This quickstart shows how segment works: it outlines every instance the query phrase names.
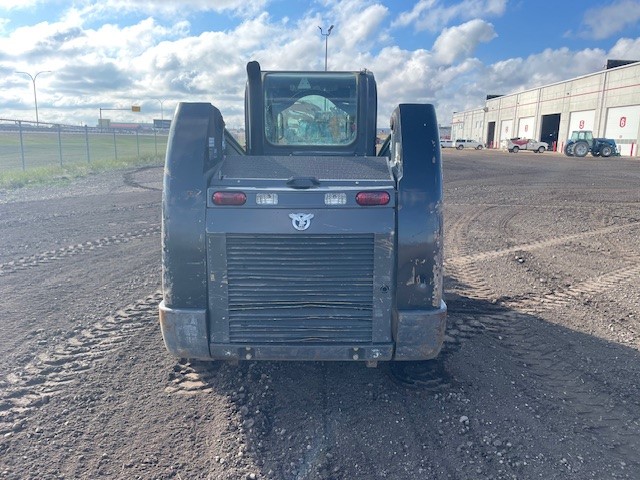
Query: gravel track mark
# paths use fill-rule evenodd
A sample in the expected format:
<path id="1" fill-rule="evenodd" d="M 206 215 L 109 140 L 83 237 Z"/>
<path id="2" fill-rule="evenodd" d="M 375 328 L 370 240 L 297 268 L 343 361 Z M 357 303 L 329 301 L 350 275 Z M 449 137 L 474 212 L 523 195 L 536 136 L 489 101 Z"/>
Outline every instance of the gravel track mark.
<path id="1" fill-rule="evenodd" d="M 454 217 L 453 223 L 445 229 L 445 246 L 446 244 L 445 258 L 456 258 L 465 256 L 467 254 L 466 245 L 466 231 L 471 223 L 487 210 L 474 208 Z M 449 213 L 445 218 L 454 216 Z M 448 265 L 447 260 L 445 260 L 445 264 Z"/>
<path id="2" fill-rule="evenodd" d="M 60 248 L 56 250 L 48 251 L 20 258 L 16 260 L 0 264 L 0 275 L 14 273 L 26 269 L 35 267 L 55 261 L 62 260 L 66 258 L 80 254 L 89 252 L 99 248 L 115 246 L 125 242 L 151 236 L 158 234 L 161 230 L 160 226 L 146 228 L 89 241 L 83 243 Z"/>
<path id="3" fill-rule="evenodd" d="M 494 316 L 479 320 L 476 315 L 464 315 L 464 302 L 471 300 L 485 300 L 495 304 L 499 303 L 518 312 L 534 314 L 583 302 L 599 294 L 613 289 L 617 286 L 628 283 L 636 279 L 640 273 L 640 264 L 636 263 L 564 288 L 558 288 L 542 295 L 529 293 L 509 298 L 502 298 L 486 283 L 487 269 L 475 263 L 485 260 L 489 260 L 516 253 L 528 252 L 560 245 L 595 236 L 601 236 L 618 251 L 624 252 L 624 257 L 630 263 L 638 260 L 637 245 L 632 242 L 633 235 L 624 238 L 621 244 L 612 245 L 611 234 L 622 231 L 632 231 L 640 225 L 640 221 L 622 225 L 616 225 L 579 233 L 560 236 L 494 251 L 454 256 L 444 262 L 449 278 L 454 280 L 449 307 L 449 315 L 445 339 L 444 354 L 459 347 L 461 343 L 488 328 L 498 332 L 509 322 Z M 478 211 L 475 204 L 474 208 L 459 218 L 454 224 L 451 242 L 456 253 L 463 253 L 469 248 L 465 246 L 469 223 L 478 218 L 483 211 Z M 426 366 L 411 372 L 404 372 L 400 369 L 397 376 L 409 384 L 415 379 L 417 385 L 427 385 L 429 381 L 422 381 L 421 376 L 428 379 L 430 367 Z M 618 322 L 621 328 L 628 332 L 626 343 L 633 344 L 638 338 L 638 327 L 634 324 Z M 512 211 L 502 217 L 497 227 L 502 237 L 507 224 L 516 213 Z"/>
<path id="4" fill-rule="evenodd" d="M 605 374 L 593 374 L 585 364 L 596 366 L 597 361 L 584 354 L 582 345 L 575 347 L 556 335 L 550 335 L 550 330 L 540 327 L 540 320 L 527 314 L 507 310 L 497 313 L 490 314 L 491 321 L 501 325 L 497 331 L 489 328 L 488 332 L 498 339 L 503 350 L 526 369 L 527 375 L 520 383 L 520 387 L 538 401 L 541 413 L 555 411 L 574 422 L 574 434 L 588 436 L 597 431 L 597 437 L 621 463 L 636 457 L 636 468 L 640 467 L 640 463 L 634 453 L 640 448 L 640 420 L 637 416 L 637 410 L 640 405 L 637 395 L 640 386 L 635 385 L 635 391 L 614 391 L 608 385 L 609 377 Z M 592 339 L 586 337 L 585 343 Z"/>
<path id="5" fill-rule="evenodd" d="M 448 259 L 445 265 L 458 266 L 462 264 L 467 264 L 472 262 L 500 257 L 509 254 L 525 251 L 530 251 L 564 244 L 569 242 L 594 236 L 603 235 L 603 236 L 623 230 L 637 228 L 640 226 L 640 222 L 633 222 L 625 225 L 617 225 L 574 234 L 570 234 L 520 245 L 498 250 L 467 255 L 463 255 Z"/>
<path id="6" fill-rule="evenodd" d="M 0 477 L 12 480 L 55 478 L 189 479 L 328 480 L 384 478 L 491 479 L 603 480 L 640 478 L 637 456 L 640 363 L 637 350 L 621 346 L 607 330 L 600 338 L 564 327 L 578 321 L 602 323 L 616 308 L 616 298 L 632 311 L 637 298 L 632 279 L 623 279 L 612 288 L 596 285 L 593 302 L 563 304 L 536 315 L 499 306 L 520 299 L 506 296 L 510 289 L 520 295 L 539 276 L 558 272 L 553 254 L 571 253 L 563 259 L 568 289 L 596 279 L 600 274 L 636 266 L 637 247 L 631 243 L 636 230 L 627 230 L 528 254 L 523 265 L 506 256 L 488 258 L 465 286 L 458 276 L 448 277 L 449 330 L 455 333 L 454 343 L 448 341 L 439 360 L 447 385 L 443 389 L 399 384 L 381 367 L 373 370 L 353 363 L 242 362 L 237 365 L 172 359 L 163 347 L 154 306 L 141 321 L 150 325 L 108 342 L 115 324 L 105 321 L 110 313 L 158 288 L 160 257 L 154 238 L 122 243 L 112 248 L 4 277 L 7 325 L 13 335 L 1 342 L 6 379 L 14 388 L 13 399 L 0 395 L 0 413 L 14 409 L 15 429 L 0 437 Z M 550 202 L 583 202 L 572 225 L 553 227 L 558 234 L 549 236 L 549 221 L 538 214 L 523 219 L 521 238 L 538 227 L 548 239 L 575 232 L 580 221 L 592 229 L 637 218 L 637 202 L 609 216 L 605 208 L 623 198 L 637 198 L 637 181 L 621 162 L 598 163 L 539 157 L 534 165 L 520 166 L 511 155 L 495 160 L 492 152 L 454 154 L 445 162 L 446 173 L 462 179 L 451 196 L 469 201 L 469 208 L 452 208 L 461 215 L 478 208 L 478 201 L 492 204 L 545 203 L 549 189 L 543 179 L 557 174 Z M 88 189 L 86 197 L 50 204 L 50 212 L 97 207 L 98 214 L 58 226 L 49 223 L 38 237 L 59 246 L 109 234 L 115 226 L 148 221 L 148 208 L 132 218 L 109 214 L 114 192 L 129 191 L 119 172 L 117 188 Z M 471 255 L 508 244 L 496 227 L 498 217 L 493 213 L 472 219 L 471 237 L 463 222 L 458 227 L 458 255 Z M 29 241 L 34 229 L 16 227 L 4 243 L 28 247 L 8 259 L 49 249 L 48 244 Z M 33 394 L 52 378 L 49 403 L 35 408 Z M 159 196 L 139 188 L 131 197 L 119 198 L 119 204 Z M 488 295 L 465 296 L 483 283 Z M 549 284 L 521 298 L 541 297 Z M 593 195 L 592 180 L 607 187 Z M 599 218 L 589 206 L 600 205 L 605 215 Z M 481 260 L 455 265 L 463 271 Z M 21 217 L 28 213 L 26 207 L 11 209 Z M 103 345 L 103 355 L 90 342 Z M 90 329 L 94 337 L 79 334 Z M 35 358 L 41 349 L 47 356 Z"/>
<path id="7" fill-rule="evenodd" d="M 149 328 L 148 316 L 155 312 L 161 299 L 161 291 L 156 292 L 119 310 L 110 316 L 85 328 L 77 329 L 60 345 L 52 346 L 44 352 L 39 353 L 31 362 L 14 371 L 7 374 L 5 378 L 0 380 L 0 403 L 3 407 L 0 412 L 0 435 L 18 431 L 22 428 L 22 421 L 33 409 L 49 403 L 50 397 L 76 383 L 76 374 L 93 368 L 95 363 L 111 351 L 117 349 L 124 339 L 142 329 Z"/>
<path id="8" fill-rule="evenodd" d="M 623 283 L 636 282 L 640 275 L 640 264 L 635 264 L 625 268 L 616 270 L 606 274 L 588 280 L 565 289 L 562 289 L 536 297 L 521 298 L 506 302 L 509 307 L 525 312 L 536 313 L 541 309 L 552 309 L 557 307 L 566 306 L 572 303 L 581 303 L 602 292 L 613 289 L 617 286 Z"/>
<path id="9" fill-rule="evenodd" d="M 144 172 L 148 170 L 154 170 L 160 168 L 157 166 L 145 166 L 129 172 L 125 172 L 123 175 L 123 180 L 124 184 L 131 187 L 154 191 L 162 191 L 162 188 L 155 187 L 151 187 L 142 183 L 135 178 L 139 173 Z"/>

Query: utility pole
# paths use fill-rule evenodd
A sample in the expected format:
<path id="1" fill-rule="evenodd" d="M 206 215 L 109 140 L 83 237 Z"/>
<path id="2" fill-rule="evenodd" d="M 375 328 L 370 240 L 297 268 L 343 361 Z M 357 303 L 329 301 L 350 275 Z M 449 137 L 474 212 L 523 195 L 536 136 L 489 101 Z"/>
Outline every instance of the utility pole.
<path id="1" fill-rule="evenodd" d="M 327 67 L 328 49 L 328 38 L 331 33 L 331 32 L 335 25 L 331 25 L 328 30 L 326 34 L 323 31 L 322 27 L 318 26 L 319 30 L 320 28 L 321 35 L 325 37 L 325 69 L 323 70 L 327 71 Z"/>
<path id="2" fill-rule="evenodd" d="M 21 71 L 17 71 L 16 73 L 20 74 L 24 74 L 30 77 L 31 80 L 33 85 L 34 101 L 35 105 L 36 121 L 36 125 L 40 124 L 39 123 L 37 100 L 36 87 L 36 80 L 38 76 L 39 75 L 43 73 L 49 73 L 52 71 L 40 71 L 36 73 L 33 77 L 30 73 Z"/>

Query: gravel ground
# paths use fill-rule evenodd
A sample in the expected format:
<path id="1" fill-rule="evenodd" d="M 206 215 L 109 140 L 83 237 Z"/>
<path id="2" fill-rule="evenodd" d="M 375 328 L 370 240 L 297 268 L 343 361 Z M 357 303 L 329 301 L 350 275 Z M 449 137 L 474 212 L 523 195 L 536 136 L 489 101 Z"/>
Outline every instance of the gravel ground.
<path id="1" fill-rule="evenodd" d="M 13 479 L 372 479 L 619 479 L 640 479 L 640 295 L 636 285 L 640 272 L 640 162 L 629 159 L 569 159 L 555 154 L 445 151 L 446 297 L 450 309 L 445 349 L 436 361 L 390 364 L 371 369 L 355 363 L 242 362 L 238 365 L 172 359 L 163 347 L 157 320 L 160 282 L 160 208 L 162 169 L 154 167 L 96 175 L 62 185 L 0 192 L 0 285 L 3 333 L 0 343 L 0 478 Z"/>

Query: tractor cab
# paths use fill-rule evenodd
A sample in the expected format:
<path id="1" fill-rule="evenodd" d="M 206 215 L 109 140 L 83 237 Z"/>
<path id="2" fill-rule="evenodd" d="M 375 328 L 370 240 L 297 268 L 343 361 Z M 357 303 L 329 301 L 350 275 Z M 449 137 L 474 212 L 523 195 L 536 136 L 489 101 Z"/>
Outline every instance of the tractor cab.
<path id="1" fill-rule="evenodd" d="M 592 143 L 594 138 L 593 136 L 593 132 L 591 131 L 581 130 L 583 131 L 573 131 L 569 141 L 571 141 L 575 142 L 581 140 L 587 141 L 590 145 Z"/>

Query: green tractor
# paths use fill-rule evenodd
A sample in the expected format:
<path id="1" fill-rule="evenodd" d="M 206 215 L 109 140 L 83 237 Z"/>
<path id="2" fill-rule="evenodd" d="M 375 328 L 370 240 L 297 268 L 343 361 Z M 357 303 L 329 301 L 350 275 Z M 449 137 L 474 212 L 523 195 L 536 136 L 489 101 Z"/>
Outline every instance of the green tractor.
<path id="1" fill-rule="evenodd" d="M 573 132 L 564 149 L 564 153 L 568 156 L 585 157 L 590 150 L 593 157 L 609 157 L 613 155 L 620 156 L 615 141 L 611 139 L 601 138 L 593 138 L 593 131 L 582 130 Z"/>

